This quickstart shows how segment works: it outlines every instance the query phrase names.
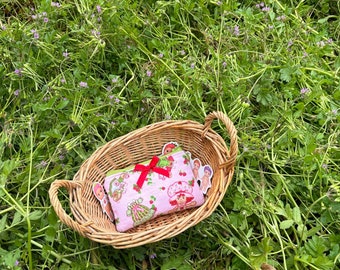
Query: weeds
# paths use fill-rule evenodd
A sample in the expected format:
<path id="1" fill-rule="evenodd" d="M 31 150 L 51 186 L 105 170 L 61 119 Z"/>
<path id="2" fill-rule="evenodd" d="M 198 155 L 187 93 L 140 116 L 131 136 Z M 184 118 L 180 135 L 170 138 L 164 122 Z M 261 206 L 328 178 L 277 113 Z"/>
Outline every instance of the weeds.
<path id="1" fill-rule="evenodd" d="M 264 2 L 242 1 L 116 1 L 112 2 L 75 0 L 57 2 L 28 0 L 0 3 L 0 76 L 1 80 L 0 93 L 0 266 L 5 269 L 194 269 L 258 269 L 272 266 L 278 269 L 339 269 L 340 254 L 339 109 L 339 5 L 334 1 L 270 1 Z M 105 142 L 148 124 L 166 119 L 191 119 L 202 122 L 206 113 L 220 109 L 233 120 L 238 130 L 240 149 L 234 180 L 218 210 L 209 218 L 178 236 L 161 242 L 127 250 L 117 250 L 91 242 L 61 224 L 51 207 L 47 194 L 50 183 L 56 179 L 71 179 L 83 161 Z M 216 124 L 213 128 L 228 140 L 223 128 Z M 61 194 L 63 205 L 68 206 L 68 194 Z"/>

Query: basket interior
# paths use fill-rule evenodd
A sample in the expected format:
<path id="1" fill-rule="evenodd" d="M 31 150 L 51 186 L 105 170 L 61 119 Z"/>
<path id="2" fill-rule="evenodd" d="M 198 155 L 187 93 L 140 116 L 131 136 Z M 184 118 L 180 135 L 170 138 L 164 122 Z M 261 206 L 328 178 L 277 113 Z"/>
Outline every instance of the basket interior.
<path id="1" fill-rule="evenodd" d="M 218 134 L 209 129 L 208 136 L 202 137 L 203 125 L 198 124 L 183 123 L 179 121 L 179 123 L 172 123 L 164 126 L 155 124 L 151 126 L 143 128 L 113 140 L 96 151 L 82 166 L 74 178 L 74 180 L 80 180 L 85 182 L 79 194 L 74 197 L 80 197 L 76 199 L 71 203 L 76 204 L 73 208 L 79 210 L 73 212 L 76 219 L 80 219 L 83 223 L 87 221 L 94 223 L 91 225 L 97 232 L 108 233 L 117 232 L 115 226 L 102 211 L 100 204 L 92 193 L 92 182 L 99 182 L 103 184 L 106 174 L 109 170 L 122 168 L 151 159 L 153 156 L 161 154 L 161 150 L 164 144 L 171 141 L 175 141 L 179 143 L 185 151 L 190 151 L 193 158 L 199 158 L 203 164 L 209 164 L 212 168 L 214 172 L 212 180 L 212 186 L 209 190 L 206 196 L 206 202 L 202 207 L 207 204 L 211 195 L 221 190 L 221 185 L 226 185 L 223 178 L 221 184 L 221 170 L 218 166 L 227 160 L 228 152 L 223 140 Z M 191 209 L 158 217 L 154 219 L 127 231 L 126 233 L 145 231 L 161 226 L 166 226 L 185 217 L 197 210 L 197 208 Z M 219 140 L 220 144 L 216 144 Z"/>

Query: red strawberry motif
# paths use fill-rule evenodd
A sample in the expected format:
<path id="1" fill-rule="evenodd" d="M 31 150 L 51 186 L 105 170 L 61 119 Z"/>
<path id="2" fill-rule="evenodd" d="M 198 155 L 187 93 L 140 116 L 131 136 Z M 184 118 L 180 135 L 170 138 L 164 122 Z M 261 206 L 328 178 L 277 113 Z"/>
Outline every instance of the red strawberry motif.
<path id="1" fill-rule="evenodd" d="M 179 173 L 180 176 L 186 176 L 186 172 L 183 172 L 182 169 Z"/>

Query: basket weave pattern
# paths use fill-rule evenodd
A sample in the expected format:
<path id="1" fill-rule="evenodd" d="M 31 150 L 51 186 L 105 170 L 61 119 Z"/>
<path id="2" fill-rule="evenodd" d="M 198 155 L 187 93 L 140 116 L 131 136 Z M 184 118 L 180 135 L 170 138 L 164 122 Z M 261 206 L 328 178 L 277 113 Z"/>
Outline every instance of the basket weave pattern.
<path id="1" fill-rule="evenodd" d="M 49 192 L 51 203 L 62 222 L 82 235 L 94 241 L 110 245 L 116 248 L 128 248 L 142 245 L 175 236 L 206 218 L 214 211 L 222 199 L 232 179 L 238 148 L 236 130 L 233 124 L 227 116 L 220 112 L 213 112 L 206 117 L 204 125 L 190 120 L 176 121 L 164 121 L 143 127 L 111 141 L 95 151 L 82 165 L 72 180 L 57 180 L 52 183 Z M 214 172 L 212 180 L 212 186 L 208 191 L 205 202 L 202 206 L 158 217 L 123 233 L 117 232 L 115 226 L 103 212 L 99 203 L 92 192 L 92 182 L 99 182 L 103 184 L 106 174 L 110 170 L 124 168 L 134 164 L 142 162 L 160 154 L 163 145 L 170 141 L 176 141 L 186 150 L 191 152 L 192 157 L 197 157 L 205 164 L 210 164 Z M 225 142 L 220 135 L 211 129 L 211 124 L 214 119 L 219 119 L 224 123 L 230 138 L 230 148 L 228 149 Z M 72 217 L 64 210 L 58 198 L 58 190 L 63 187 L 69 192 L 69 205 L 72 213 Z"/>

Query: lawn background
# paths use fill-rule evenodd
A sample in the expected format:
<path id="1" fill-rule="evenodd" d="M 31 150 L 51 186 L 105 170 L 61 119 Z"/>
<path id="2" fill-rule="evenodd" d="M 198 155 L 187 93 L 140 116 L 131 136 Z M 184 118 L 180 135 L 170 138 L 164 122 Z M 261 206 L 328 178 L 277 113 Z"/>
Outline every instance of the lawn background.
<path id="1" fill-rule="evenodd" d="M 0 2 L 0 269 L 261 269 L 340 269 L 340 237 L 339 122 L 340 118 L 339 53 L 339 2 L 334 0 L 314 1 L 202 1 L 131 1 L 75 0 L 53 2 L 46 0 L 16 0 Z M 174 238 L 128 250 L 117 250 L 85 239 L 61 223 L 52 208 L 47 194 L 50 184 L 57 179 L 72 179 L 82 162 L 107 141 L 149 124 L 167 119 L 190 119 L 203 123 L 205 115 L 216 110 L 226 113 L 237 127 L 240 148 L 233 181 L 221 205 L 210 218 Z M 213 128 L 228 141 L 228 137 L 222 124 L 214 123 Z M 59 197 L 67 210 L 68 194 L 64 189 Z"/>

